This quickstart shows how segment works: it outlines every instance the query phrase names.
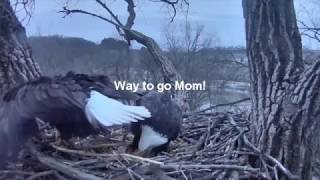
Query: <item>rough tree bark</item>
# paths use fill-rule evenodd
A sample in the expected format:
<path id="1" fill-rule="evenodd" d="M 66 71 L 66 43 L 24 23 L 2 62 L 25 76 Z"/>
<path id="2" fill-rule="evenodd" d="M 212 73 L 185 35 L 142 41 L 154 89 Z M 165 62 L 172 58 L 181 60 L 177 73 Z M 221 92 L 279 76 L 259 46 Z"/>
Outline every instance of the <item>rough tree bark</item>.
<path id="1" fill-rule="evenodd" d="M 314 129 L 318 127 L 318 123 L 320 116 L 320 98 L 319 94 L 320 76 L 320 61 L 316 62 L 312 67 L 305 68 L 303 64 L 301 38 L 298 30 L 293 0 L 243 0 L 244 15 L 245 19 L 247 48 L 247 53 L 249 62 L 253 107 L 252 120 L 253 140 L 258 147 L 265 153 L 269 154 L 276 158 L 281 162 L 293 173 L 297 175 L 302 179 L 311 179 L 312 175 L 312 163 L 314 140 Z"/>
<path id="2" fill-rule="evenodd" d="M 17 18 L 11 6 L 9 0 L 1 0 L 0 3 L 0 95 L 2 94 L 10 88 L 16 85 L 38 77 L 40 76 L 40 71 L 38 66 L 32 58 L 31 51 L 27 43 L 27 40 L 25 30 Z"/>

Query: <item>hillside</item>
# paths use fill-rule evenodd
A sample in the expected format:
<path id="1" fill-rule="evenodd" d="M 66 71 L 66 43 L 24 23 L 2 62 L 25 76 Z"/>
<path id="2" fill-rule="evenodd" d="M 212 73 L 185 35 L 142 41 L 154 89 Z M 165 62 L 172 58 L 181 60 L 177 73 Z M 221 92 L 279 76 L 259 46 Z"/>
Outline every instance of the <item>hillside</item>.
<path id="1" fill-rule="evenodd" d="M 113 80 L 141 81 L 145 81 L 155 83 L 160 82 L 162 77 L 159 68 L 145 48 L 137 49 L 133 49 L 127 46 L 126 42 L 110 38 L 106 38 L 98 44 L 84 39 L 58 36 L 50 36 L 46 37 L 30 37 L 29 40 L 34 56 L 40 67 L 44 75 L 51 76 L 62 74 L 71 71 L 93 74 L 108 74 Z M 248 92 L 248 81 L 245 51 L 243 48 L 231 48 L 219 47 L 211 48 L 201 49 L 193 54 L 188 54 L 183 49 L 166 51 L 168 55 L 186 82 L 196 82 L 205 80 L 210 88 L 206 91 L 194 91 L 190 93 L 190 105 L 192 109 L 196 109 L 205 104 L 207 105 L 221 103 L 247 96 Z M 245 82 L 246 90 L 241 92 L 237 91 L 237 88 L 233 89 L 238 92 L 234 92 L 230 97 L 230 87 L 235 82 Z M 203 101 L 209 97 L 210 101 Z"/>

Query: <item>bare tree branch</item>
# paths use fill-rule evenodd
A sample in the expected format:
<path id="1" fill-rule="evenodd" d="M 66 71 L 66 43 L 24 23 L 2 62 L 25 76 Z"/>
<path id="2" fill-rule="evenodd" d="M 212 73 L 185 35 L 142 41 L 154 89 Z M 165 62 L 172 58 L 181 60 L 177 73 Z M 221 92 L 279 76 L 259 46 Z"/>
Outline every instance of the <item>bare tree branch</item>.
<path id="1" fill-rule="evenodd" d="M 124 33 L 122 33 L 120 28 L 119 25 L 120 26 L 124 26 L 123 25 L 119 19 L 112 11 L 107 5 L 100 0 L 96 0 L 96 2 L 106 10 L 112 17 L 116 22 L 119 26 L 117 26 L 116 27 L 115 25 L 116 29 L 121 36 L 124 36 Z"/>
<path id="2" fill-rule="evenodd" d="M 102 178 L 83 172 L 71 167 L 66 165 L 63 163 L 58 161 L 53 158 L 47 156 L 40 152 L 36 149 L 34 144 L 30 141 L 27 143 L 27 147 L 29 148 L 31 154 L 32 154 L 43 164 L 66 175 L 82 180 L 102 180 Z"/>
<path id="3" fill-rule="evenodd" d="M 134 10 L 135 5 L 134 4 L 133 0 L 124 0 L 126 1 L 128 5 L 127 10 L 129 14 L 125 27 L 129 29 L 131 29 L 134 24 L 134 19 L 135 21 L 136 14 Z"/>
<path id="4" fill-rule="evenodd" d="M 69 8 L 65 6 L 62 11 L 58 11 L 65 14 L 64 18 L 65 17 L 73 13 L 85 14 L 88 15 L 99 18 L 100 19 L 112 24 L 113 25 L 117 27 L 121 27 L 121 25 L 115 22 L 110 19 L 104 17 L 100 15 L 83 10 L 77 9 L 67 9 Z"/>
<path id="5" fill-rule="evenodd" d="M 212 106 L 209 107 L 202 110 L 198 111 L 194 113 L 189 113 L 182 115 L 185 117 L 187 117 L 191 115 L 196 115 L 206 112 L 206 111 L 214 109 L 219 107 L 230 106 L 235 105 L 240 103 L 245 102 L 250 100 L 250 98 L 245 98 L 232 102 L 227 103 L 219 104 Z"/>
<path id="6" fill-rule="evenodd" d="M 107 5 L 100 0 L 96 0 L 96 2 L 100 5 L 106 10 L 107 10 L 107 11 L 117 23 L 119 25 L 123 26 L 123 25 L 118 18 L 110 9 Z"/>
<path id="7" fill-rule="evenodd" d="M 117 16 L 106 4 L 99 0 L 94 0 L 102 7 L 111 15 L 112 19 L 109 19 L 105 17 L 92 12 L 87 11 L 79 9 L 69 9 L 66 5 L 61 12 L 65 14 L 64 18 L 65 17 L 73 13 L 77 13 L 92 16 L 98 18 L 115 26 L 120 35 L 127 40 L 129 45 L 131 40 L 134 40 L 146 47 L 154 59 L 156 63 L 160 66 L 164 79 L 166 83 L 174 84 L 175 81 L 181 81 L 181 76 L 175 68 L 173 64 L 166 56 L 162 51 L 159 45 L 151 37 L 147 36 L 142 33 L 132 29 L 136 15 L 135 11 L 134 9 L 135 5 L 133 0 L 125 0 L 127 4 L 127 10 L 129 14 L 125 25 L 119 20 Z M 178 92 L 173 92 L 175 95 L 177 103 L 182 106 L 184 103 L 183 98 L 184 100 L 186 96 L 184 91 L 176 91 Z M 165 3 L 174 4 L 175 1 L 164 1 Z"/>
<path id="8" fill-rule="evenodd" d="M 306 24 L 305 22 L 301 21 L 298 20 L 298 22 L 302 27 L 298 28 L 301 30 L 301 35 L 302 35 L 315 40 L 319 42 L 320 42 L 320 28 L 316 27 L 317 26 L 313 23 L 312 22 L 313 26 L 312 27 Z"/>
<path id="9" fill-rule="evenodd" d="M 27 24 L 29 23 L 32 16 L 32 14 L 34 10 L 35 5 L 35 1 L 33 0 L 14 0 L 16 1 L 12 1 L 12 6 L 16 14 L 17 13 L 23 11 L 25 15 L 19 20 L 22 22 L 26 21 L 26 25 Z"/>
<path id="10" fill-rule="evenodd" d="M 177 11 L 176 7 L 179 3 L 186 4 L 188 7 L 189 5 L 189 0 L 151 0 L 149 1 L 156 2 L 161 2 L 167 4 L 171 7 L 173 11 L 173 15 L 171 19 L 171 22 L 173 22 L 175 17 L 176 17 Z"/>

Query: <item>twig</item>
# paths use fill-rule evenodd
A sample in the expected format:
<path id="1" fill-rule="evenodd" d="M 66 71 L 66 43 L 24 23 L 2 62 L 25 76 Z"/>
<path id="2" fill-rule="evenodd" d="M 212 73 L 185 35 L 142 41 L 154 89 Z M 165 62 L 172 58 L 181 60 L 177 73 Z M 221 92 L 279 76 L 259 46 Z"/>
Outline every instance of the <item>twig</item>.
<path id="1" fill-rule="evenodd" d="M 123 35 L 130 45 L 130 40 L 134 40 L 141 44 L 145 46 L 153 57 L 155 62 L 161 67 L 162 74 L 163 76 L 164 82 L 172 84 L 176 81 L 182 80 L 180 73 L 176 69 L 173 64 L 168 58 L 162 50 L 155 40 L 150 37 L 145 35 L 142 33 L 132 29 L 131 28 L 133 25 L 135 17 L 134 5 L 132 0 L 125 0 L 128 4 L 128 9 L 129 15 L 125 26 L 118 22 L 118 18 L 112 13 L 111 15 L 115 21 L 94 13 L 79 9 L 69 9 L 65 6 L 61 12 L 67 16 L 73 13 L 78 13 L 92 16 L 100 19 L 114 25 L 119 32 L 122 37 Z M 175 93 L 172 88 L 172 92 L 176 95 L 175 98 L 179 105 L 183 102 L 182 100 L 186 98 L 186 93 L 183 91 L 176 91 Z M 108 7 L 100 3 L 110 14 Z M 168 1 L 164 0 L 163 2 L 172 4 L 172 1 Z M 121 28 L 125 34 L 124 36 L 120 31 Z"/>
<path id="2" fill-rule="evenodd" d="M 100 0 L 96 0 L 96 2 L 102 6 L 103 8 L 107 10 L 107 11 L 117 23 L 118 25 L 123 26 L 123 25 L 118 18 L 111 10 L 107 5 Z"/>
<path id="3" fill-rule="evenodd" d="M 60 151 L 68 153 L 76 154 L 86 156 L 103 157 L 115 157 L 115 155 L 113 154 L 104 154 L 92 153 L 76 150 L 69 149 L 57 146 L 53 144 L 51 144 L 51 146 Z M 122 154 L 118 154 L 118 155 L 126 157 L 137 160 L 151 163 L 156 164 L 163 165 L 163 163 L 161 162 L 155 161 L 151 159 L 141 157 L 129 154 L 124 153 Z"/>
<path id="4" fill-rule="evenodd" d="M 110 19 L 104 17 L 100 15 L 98 15 L 94 13 L 89 12 L 84 10 L 76 9 L 68 9 L 67 7 L 63 7 L 63 10 L 58 12 L 65 13 L 65 15 L 68 15 L 72 13 L 76 13 L 90 15 L 94 17 L 96 17 L 100 19 L 108 22 L 117 27 L 118 27 L 122 26 L 118 24 Z"/>
<path id="5" fill-rule="evenodd" d="M 89 174 L 86 173 L 73 168 L 62 163 L 50 157 L 46 156 L 40 152 L 36 150 L 34 144 L 28 141 L 27 146 L 29 149 L 31 154 L 32 154 L 43 164 L 66 175 L 71 177 L 76 178 L 80 180 L 102 180 L 102 178 Z"/>
<path id="6" fill-rule="evenodd" d="M 161 170 L 159 165 L 151 164 L 149 167 L 149 171 L 153 172 L 154 176 L 155 174 L 157 178 L 158 177 L 159 180 L 175 180 L 175 179 L 167 175 L 162 171 Z M 183 174 L 183 171 L 182 172 Z"/>
<path id="7" fill-rule="evenodd" d="M 275 179 L 275 180 L 279 180 L 278 174 L 276 166 L 272 167 L 274 173 Z"/>
<path id="8" fill-rule="evenodd" d="M 146 158 L 124 153 L 117 153 L 117 150 L 125 144 L 119 143 L 114 144 L 115 147 L 101 148 L 97 148 L 89 146 L 76 146 L 84 149 L 68 149 L 70 143 L 71 147 L 80 140 L 71 138 L 70 142 L 65 142 L 67 146 L 60 146 L 53 144 L 48 148 L 47 141 L 37 141 L 43 152 L 40 152 L 33 144 L 31 154 L 34 158 L 27 158 L 27 161 L 35 161 L 24 164 L 24 168 L 30 171 L 21 174 L 1 174 L 0 179 L 13 178 L 29 178 L 37 176 L 37 172 L 44 176 L 46 171 L 52 171 L 52 174 L 46 176 L 50 179 L 53 178 L 64 180 L 70 178 L 70 174 L 75 179 L 82 179 L 77 176 L 88 176 L 99 179 L 104 178 L 113 180 L 150 179 L 170 180 L 179 179 L 217 179 L 232 178 L 236 179 L 249 178 L 259 178 L 274 179 L 279 174 L 285 174 L 282 169 L 287 170 L 280 163 L 261 153 L 258 148 L 247 144 L 243 137 L 246 137 L 244 133 L 248 128 L 248 121 L 242 114 L 224 113 L 217 112 L 209 115 L 203 115 L 189 116 L 182 125 L 183 130 L 179 138 L 171 143 L 170 151 L 151 158 Z M 96 137 L 88 138 L 86 144 L 93 144 L 97 145 L 104 144 L 108 141 L 117 141 L 125 132 L 118 128 L 107 138 Z M 264 166 L 254 167 L 250 166 L 249 159 L 252 156 L 258 159 L 264 163 Z M 200 139 L 204 138 L 203 134 L 206 134 L 205 142 L 199 151 L 195 152 L 193 148 L 197 146 Z M 74 176 L 74 173 L 81 173 Z"/>
<path id="9" fill-rule="evenodd" d="M 206 165 L 200 164 L 177 164 L 171 163 L 173 164 L 167 164 L 160 166 L 161 168 L 166 169 L 217 169 L 230 170 L 247 171 L 257 174 L 261 171 L 257 168 L 253 168 L 246 166 L 231 165 L 215 164 L 210 164 Z"/>
<path id="10" fill-rule="evenodd" d="M 51 170 L 48 171 L 40 172 L 33 175 L 27 178 L 26 180 L 30 180 L 37 179 L 41 177 L 46 176 L 53 174 L 54 174 L 55 171 Z"/>
<path id="11" fill-rule="evenodd" d="M 263 157 L 265 157 L 269 160 L 276 164 L 283 173 L 290 179 L 299 179 L 298 177 L 294 175 L 287 169 L 277 160 L 271 156 L 267 154 L 261 153 L 261 151 L 257 148 L 250 142 L 245 134 L 242 134 L 242 138 L 245 144 L 255 152 L 259 154 Z M 234 120 L 231 116 L 228 116 L 229 121 L 234 125 L 236 125 L 236 124 Z M 238 127 L 236 128 L 240 131 L 243 131 Z"/>
<path id="12" fill-rule="evenodd" d="M 257 153 L 261 154 L 276 165 L 281 171 L 283 173 L 290 179 L 298 179 L 300 178 L 294 175 L 287 169 L 277 160 L 271 156 L 267 154 L 261 153 L 261 151 L 254 146 L 248 139 L 244 134 L 243 138 L 244 142 L 246 145 Z"/>
<path id="13" fill-rule="evenodd" d="M 103 157 L 111 157 L 115 155 L 109 154 L 102 154 L 87 152 L 80 150 L 75 150 L 69 149 L 55 145 L 56 144 L 51 143 L 51 146 L 57 150 L 63 152 L 67 153 L 76 154 L 84 156 Z"/>
<path id="14" fill-rule="evenodd" d="M 251 99 L 249 98 L 245 98 L 232 102 L 219 104 L 212 106 L 211 106 L 200 111 L 199 111 L 192 113 L 184 114 L 184 117 L 187 117 L 192 115 L 196 115 L 204 112 L 210 110 L 214 109 L 218 107 L 228 106 L 238 104 L 243 102 L 248 101 Z"/>
<path id="15" fill-rule="evenodd" d="M 34 173 L 32 172 L 23 171 L 15 170 L 0 170 L 0 174 L 13 174 L 28 175 L 34 175 Z"/>
<path id="16" fill-rule="evenodd" d="M 148 162 L 154 164 L 160 165 L 164 165 L 164 163 L 162 162 L 156 161 L 151 159 L 145 158 L 142 157 L 129 154 L 119 154 L 119 155 L 133 159 L 145 162 Z"/>

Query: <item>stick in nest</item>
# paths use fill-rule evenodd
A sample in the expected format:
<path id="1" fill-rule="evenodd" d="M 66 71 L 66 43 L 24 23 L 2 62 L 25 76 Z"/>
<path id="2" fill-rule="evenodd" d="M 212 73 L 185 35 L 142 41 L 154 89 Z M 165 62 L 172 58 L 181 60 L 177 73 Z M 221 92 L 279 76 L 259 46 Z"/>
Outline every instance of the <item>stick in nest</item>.
<path id="1" fill-rule="evenodd" d="M 66 175 L 80 180 L 102 180 L 102 178 L 89 174 L 86 173 L 71 167 L 64 164 L 50 157 L 46 156 L 40 152 L 36 150 L 35 146 L 30 140 L 27 144 L 27 146 L 29 149 L 31 154 L 35 156 L 40 162 L 48 167 L 49 167 Z"/>

